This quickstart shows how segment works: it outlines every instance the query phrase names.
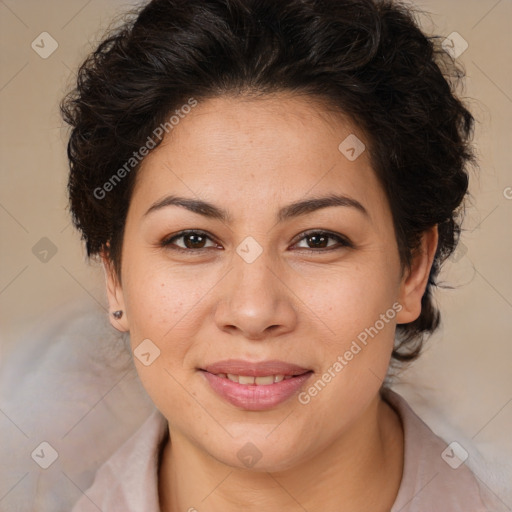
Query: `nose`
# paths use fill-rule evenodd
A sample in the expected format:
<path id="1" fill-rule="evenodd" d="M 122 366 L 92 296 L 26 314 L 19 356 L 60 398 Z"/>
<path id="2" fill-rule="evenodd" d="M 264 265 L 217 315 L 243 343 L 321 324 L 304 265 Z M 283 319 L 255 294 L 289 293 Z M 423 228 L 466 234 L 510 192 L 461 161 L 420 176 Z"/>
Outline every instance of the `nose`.
<path id="1" fill-rule="evenodd" d="M 297 321 L 297 312 L 293 304 L 295 295 L 286 283 L 282 272 L 272 266 L 264 251 L 254 262 L 248 263 L 241 258 L 235 257 L 234 268 L 229 274 L 222 290 L 223 297 L 219 300 L 215 313 L 215 320 L 218 328 L 233 335 L 238 335 L 250 340 L 262 340 L 281 335 L 291 331 L 295 328 Z"/>

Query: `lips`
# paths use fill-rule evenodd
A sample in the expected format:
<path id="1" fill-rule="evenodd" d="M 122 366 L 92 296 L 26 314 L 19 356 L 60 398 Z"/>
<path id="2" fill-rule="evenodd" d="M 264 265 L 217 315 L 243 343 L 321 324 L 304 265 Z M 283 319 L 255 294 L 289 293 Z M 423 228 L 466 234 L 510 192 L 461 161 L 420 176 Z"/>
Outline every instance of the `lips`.
<path id="1" fill-rule="evenodd" d="M 311 370 L 297 365 L 275 360 L 271 360 L 255 363 L 239 360 L 225 360 L 208 365 L 200 370 L 213 391 L 222 398 L 233 405 L 246 410 L 263 410 L 273 408 L 297 393 L 312 374 Z"/>

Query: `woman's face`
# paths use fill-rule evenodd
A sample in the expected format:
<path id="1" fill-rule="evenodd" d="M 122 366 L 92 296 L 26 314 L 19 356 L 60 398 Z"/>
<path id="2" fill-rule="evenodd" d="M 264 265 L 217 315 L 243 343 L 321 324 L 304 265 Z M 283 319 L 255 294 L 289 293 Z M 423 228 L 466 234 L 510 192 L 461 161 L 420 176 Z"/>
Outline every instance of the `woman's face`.
<path id="1" fill-rule="evenodd" d="M 428 260 L 402 275 L 390 209 L 365 150 L 354 137 L 365 143 L 365 136 L 338 115 L 328 114 L 314 102 L 282 94 L 262 99 L 218 98 L 199 103 L 170 133 L 165 142 L 145 159 L 138 174 L 127 218 L 122 251 L 121 286 L 110 272 L 108 282 L 110 307 L 126 311 L 118 326 L 129 331 L 136 364 L 143 385 L 169 423 L 172 438 L 231 466 L 278 470 L 306 461 L 361 424 L 384 379 L 393 345 L 395 325 L 416 319 L 429 265 Z"/>

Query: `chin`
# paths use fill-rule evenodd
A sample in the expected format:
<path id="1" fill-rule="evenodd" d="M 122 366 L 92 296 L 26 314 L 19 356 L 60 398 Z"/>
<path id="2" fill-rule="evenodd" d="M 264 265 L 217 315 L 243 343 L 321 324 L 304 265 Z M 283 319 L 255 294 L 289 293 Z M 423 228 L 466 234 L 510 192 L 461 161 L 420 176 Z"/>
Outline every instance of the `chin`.
<path id="1" fill-rule="evenodd" d="M 254 436 L 246 435 L 233 442 L 229 442 L 224 445 L 217 444 L 214 450 L 206 446 L 204 448 L 209 454 L 212 457 L 221 463 L 236 469 L 247 470 L 254 472 L 279 472 L 288 470 L 296 466 L 305 455 L 297 452 L 297 447 L 300 441 L 294 441 L 293 438 L 287 437 L 288 441 L 285 445 L 281 441 L 277 442 L 272 442 L 265 438 L 268 434 L 268 430 L 265 433 L 258 436 Z"/>

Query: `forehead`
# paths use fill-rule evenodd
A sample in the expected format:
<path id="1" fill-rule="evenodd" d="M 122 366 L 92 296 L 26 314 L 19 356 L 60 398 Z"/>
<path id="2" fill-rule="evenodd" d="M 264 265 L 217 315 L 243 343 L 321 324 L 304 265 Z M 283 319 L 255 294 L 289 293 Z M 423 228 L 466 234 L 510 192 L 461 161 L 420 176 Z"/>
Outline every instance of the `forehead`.
<path id="1" fill-rule="evenodd" d="M 160 146 L 146 157 L 138 173 L 133 200 L 146 202 L 153 201 L 168 192 L 229 203 L 229 208 L 261 207 L 274 201 L 281 203 L 309 195 L 320 195 L 337 192 L 355 196 L 357 200 L 378 205 L 383 199 L 383 192 L 371 167 L 365 145 L 365 136 L 343 114 L 328 110 L 325 105 L 309 97 L 277 94 L 258 98 L 236 97 L 221 97 L 202 101 L 179 121 L 167 135 Z M 355 160 L 353 151 L 347 153 L 346 149 L 357 151 Z"/>
<path id="2" fill-rule="evenodd" d="M 283 158 L 291 159 L 300 150 L 302 160 L 307 152 L 307 162 L 321 163 L 323 157 L 337 149 L 340 141 L 356 131 L 346 116 L 333 110 L 327 110 L 325 104 L 308 96 L 293 96 L 282 93 L 254 98 L 226 96 L 202 101 L 188 114 L 179 123 L 166 137 L 163 146 L 170 145 L 175 148 L 194 149 L 198 157 L 208 154 L 209 158 L 215 158 L 219 153 L 224 160 L 236 162 L 236 158 L 260 155 L 267 165 L 270 157 L 277 163 Z M 188 153 L 189 159 L 195 155 Z M 363 134 L 359 133 L 360 138 L 364 138 Z"/>

